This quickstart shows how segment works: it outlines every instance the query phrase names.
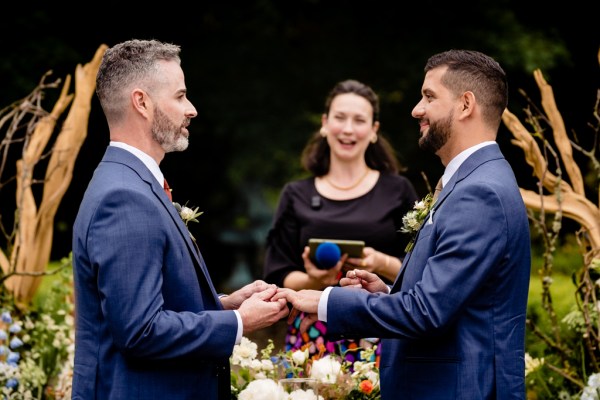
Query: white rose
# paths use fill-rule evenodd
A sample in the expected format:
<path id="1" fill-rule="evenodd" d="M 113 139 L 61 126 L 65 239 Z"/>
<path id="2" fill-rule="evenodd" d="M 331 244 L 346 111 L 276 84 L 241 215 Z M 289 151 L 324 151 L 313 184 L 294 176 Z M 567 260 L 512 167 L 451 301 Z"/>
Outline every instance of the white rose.
<path id="1" fill-rule="evenodd" d="M 332 384 L 336 382 L 341 371 L 341 363 L 335 359 L 328 355 L 320 359 L 314 361 L 312 365 L 310 373 L 310 377 L 314 378 L 318 380 L 323 383 L 332 383 Z"/>
<path id="2" fill-rule="evenodd" d="M 288 400 L 323 400 L 322 396 L 317 396 L 313 391 L 312 389 L 309 389 L 305 391 L 303 390 L 296 390 L 289 394 Z"/>
<path id="3" fill-rule="evenodd" d="M 187 220 L 194 218 L 194 212 L 191 208 L 184 206 L 183 206 L 180 213 L 182 219 Z"/>
<path id="4" fill-rule="evenodd" d="M 234 365 L 248 366 L 257 356 L 257 344 L 251 341 L 247 337 L 242 337 L 240 344 L 234 346 L 231 359 L 231 363 Z"/>
<path id="5" fill-rule="evenodd" d="M 281 387 L 274 381 L 270 379 L 259 379 L 250 382 L 246 388 L 239 393 L 238 400 L 287 400 L 287 395 Z"/>
<path id="6" fill-rule="evenodd" d="M 306 361 L 308 357 L 309 353 L 308 354 L 308 349 L 307 349 L 303 351 L 301 350 L 297 350 L 292 353 L 292 359 L 296 365 L 303 365 Z"/>

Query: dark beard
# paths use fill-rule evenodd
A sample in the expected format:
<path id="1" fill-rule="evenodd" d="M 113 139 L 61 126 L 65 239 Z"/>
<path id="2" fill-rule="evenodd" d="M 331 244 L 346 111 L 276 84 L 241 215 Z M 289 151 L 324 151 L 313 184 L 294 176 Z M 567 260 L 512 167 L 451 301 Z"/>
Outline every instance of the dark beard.
<path id="1" fill-rule="evenodd" d="M 155 117 L 151 129 L 153 139 L 157 141 L 165 151 L 166 153 L 174 151 L 184 151 L 188 146 L 188 140 L 181 133 L 182 127 L 175 124 L 171 121 L 165 113 L 164 113 L 156 106 L 154 109 L 154 115 Z"/>
<path id="2" fill-rule="evenodd" d="M 437 122 L 430 122 L 429 131 L 428 129 L 427 135 L 421 137 L 418 143 L 420 148 L 424 150 L 430 151 L 435 154 L 447 143 L 451 135 L 451 127 L 453 120 L 453 113 L 446 118 Z"/>

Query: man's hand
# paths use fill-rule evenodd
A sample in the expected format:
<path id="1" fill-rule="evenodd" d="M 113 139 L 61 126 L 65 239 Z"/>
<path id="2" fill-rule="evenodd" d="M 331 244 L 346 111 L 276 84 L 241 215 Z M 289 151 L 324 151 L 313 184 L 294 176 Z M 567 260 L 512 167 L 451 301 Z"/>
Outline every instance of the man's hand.
<path id="1" fill-rule="evenodd" d="M 292 304 L 294 308 L 307 313 L 317 314 L 319 301 L 323 292 L 315 290 L 304 290 L 296 291 L 286 288 L 279 288 L 273 297 L 272 301 L 277 301 L 284 298 L 287 302 Z"/>
<path id="2" fill-rule="evenodd" d="M 314 322 L 318 320 L 318 305 L 323 292 L 314 290 L 305 290 L 295 291 L 291 289 L 283 288 L 279 288 L 277 292 L 272 298 L 275 302 L 283 299 L 287 302 L 292 304 L 293 307 L 290 312 L 287 320 L 288 324 L 292 324 L 298 313 L 302 311 L 306 313 L 305 317 L 302 321 L 300 327 L 300 332 L 305 332 Z"/>
<path id="3" fill-rule="evenodd" d="M 243 333 L 246 334 L 271 325 L 286 317 L 288 310 L 285 298 L 273 299 L 277 291 L 276 285 L 270 285 L 266 290 L 254 293 L 239 305 L 238 311 L 242 320 L 243 328 Z"/>
<path id="4" fill-rule="evenodd" d="M 256 280 L 227 296 L 221 297 L 221 302 L 225 310 L 237 310 L 245 300 L 252 296 L 255 292 L 256 293 L 262 292 L 269 288 L 277 288 L 276 285 L 271 285 L 261 280 Z"/>
<path id="5" fill-rule="evenodd" d="M 347 287 L 363 288 L 372 293 L 380 292 L 385 293 L 389 293 L 389 288 L 384 281 L 375 274 L 365 270 L 357 269 L 346 272 L 346 276 L 340 280 L 340 286 Z"/>

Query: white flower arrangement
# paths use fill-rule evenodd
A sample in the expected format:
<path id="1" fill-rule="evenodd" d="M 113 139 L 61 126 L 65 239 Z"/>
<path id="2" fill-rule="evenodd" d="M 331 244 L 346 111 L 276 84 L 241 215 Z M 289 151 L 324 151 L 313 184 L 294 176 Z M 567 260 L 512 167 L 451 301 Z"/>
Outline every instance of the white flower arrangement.
<path id="1" fill-rule="evenodd" d="M 243 337 L 241 343 L 235 346 L 230 360 L 232 379 L 231 393 L 239 400 L 340 400 L 344 399 L 353 400 L 380 400 L 379 381 L 379 372 L 375 360 L 375 348 L 361 351 L 361 358 L 366 359 L 372 359 L 372 362 L 357 361 L 352 364 L 335 355 L 309 357 L 308 349 L 283 352 L 273 355 L 274 345 L 272 341 L 259 354 L 257 345 L 247 338 Z M 318 389 L 296 389 L 287 394 L 278 382 L 289 378 L 309 378 L 318 382 Z"/>

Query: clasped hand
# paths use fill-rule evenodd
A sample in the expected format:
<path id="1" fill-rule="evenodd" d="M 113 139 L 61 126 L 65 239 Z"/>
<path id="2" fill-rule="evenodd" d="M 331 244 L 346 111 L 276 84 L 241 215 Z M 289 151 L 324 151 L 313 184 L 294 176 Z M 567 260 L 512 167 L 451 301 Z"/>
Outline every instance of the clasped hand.
<path id="1" fill-rule="evenodd" d="M 272 301 L 279 301 L 283 299 L 288 303 L 292 304 L 293 307 L 289 314 L 287 322 L 291 324 L 294 320 L 299 312 L 304 312 L 307 314 L 301 323 L 300 328 L 300 332 L 305 332 L 314 322 L 318 320 L 318 307 L 323 291 L 305 289 L 297 291 L 287 288 L 278 288 L 276 294 L 272 297 Z M 340 286 L 350 288 L 361 288 L 373 293 L 377 292 L 388 293 L 388 286 L 377 275 L 365 270 L 356 269 L 347 272 L 345 277 L 340 280 Z"/>
<path id="2" fill-rule="evenodd" d="M 247 285 L 227 296 L 221 297 L 221 303 L 226 310 L 238 310 L 240 316 L 242 320 L 244 334 L 252 332 L 274 324 L 286 316 L 288 313 L 287 303 L 284 298 L 275 299 L 273 298 L 277 291 L 277 286 L 258 280 Z"/>

